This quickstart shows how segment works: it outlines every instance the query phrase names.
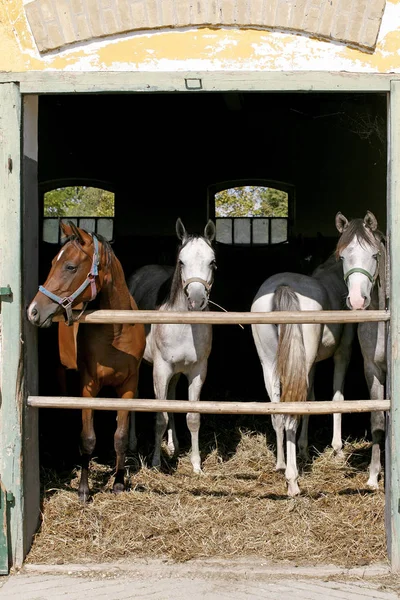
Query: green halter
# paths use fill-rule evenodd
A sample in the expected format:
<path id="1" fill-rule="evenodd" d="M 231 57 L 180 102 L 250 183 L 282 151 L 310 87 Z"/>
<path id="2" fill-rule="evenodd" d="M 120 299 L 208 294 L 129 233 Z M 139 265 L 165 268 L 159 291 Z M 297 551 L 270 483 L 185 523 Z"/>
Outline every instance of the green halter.
<path id="1" fill-rule="evenodd" d="M 374 283 L 374 276 L 373 276 L 367 271 L 361 268 L 353 268 L 348 271 L 344 276 L 344 280 L 346 284 L 350 275 L 354 273 L 360 273 L 364 275 L 369 279 L 371 283 Z"/>
<path id="2" fill-rule="evenodd" d="M 360 273 L 366 276 L 370 281 L 373 285 L 379 274 L 379 262 L 380 252 L 378 252 L 376 257 L 377 263 L 376 272 L 375 270 L 375 275 L 371 275 L 366 269 L 356 267 L 351 269 L 346 273 L 344 275 L 344 280 L 347 286 L 348 279 L 352 273 Z"/>

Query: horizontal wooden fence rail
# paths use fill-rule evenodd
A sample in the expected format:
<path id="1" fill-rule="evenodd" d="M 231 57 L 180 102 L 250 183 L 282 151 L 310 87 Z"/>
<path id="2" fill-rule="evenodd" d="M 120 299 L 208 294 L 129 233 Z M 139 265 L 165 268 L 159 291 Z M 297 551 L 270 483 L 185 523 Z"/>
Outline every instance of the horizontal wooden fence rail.
<path id="1" fill-rule="evenodd" d="M 234 312 L 192 311 L 188 312 L 168 311 L 119 310 L 98 310 L 94 311 L 86 311 L 79 317 L 80 311 L 73 311 L 74 316 L 79 323 L 102 324 L 155 323 L 178 324 L 216 324 L 220 325 L 233 324 L 263 324 L 300 323 L 307 324 L 375 322 L 390 320 L 390 312 L 383 310 L 366 310 L 352 311 L 348 310 L 334 311 L 277 311 L 268 313 L 262 312 Z M 64 321 L 64 315 L 58 315 L 52 320 L 57 321 Z"/>
<path id="2" fill-rule="evenodd" d="M 126 399 L 125 400 L 109 398 L 89 398 L 54 396 L 28 396 L 28 405 L 33 407 L 46 408 L 80 409 L 87 408 L 98 410 L 126 410 L 140 412 L 166 412 L 181 413 L 194 412 L 206 414 L 295 414 L 299 415 L 312 414 L 355 413 L 377 411 L 390 411 L 390 400 L 350 400 L 342 402 L 323 401 L 301 402 L 237 402 L 215 401 L 202 401 L 190 402 L 186 400 Z"/>
<path id="3" fill-rule="evenodd" d="M 342 402 L 323 401 L 274 403 L 270 402 L 237 402 L 172 400 L 138 399 L 125 400 L 109 398 L 87 398 L 60 396 L 28 396 L 28 405 L 40 408 L 89 409 L 100 410 L 124 410 L 140 412 L 162 412 L 182 413 L 193 412 L 205 414 L 294 414 L 298 415 L 313 414 L 354 413 L 390 410 L 390 400 L 349 400 Z M 233 312 L 193 311 L 189 312 L 129 310 L 95 310 L 82 313 L 73 310 L 74 317 L 79 323 L 100 324 L 156 323 L 177 324 L 207 324 L 226 325 L 298 323 L 309 324 L 375 322 L 390 321 L 390 312 L 382 310 L 358 311 L 343 310 L 339 311 L 277 311 L 268 313 L 262 312 Z M 64 315 L 58 315 L 53 321 L 64 321 Z"/>

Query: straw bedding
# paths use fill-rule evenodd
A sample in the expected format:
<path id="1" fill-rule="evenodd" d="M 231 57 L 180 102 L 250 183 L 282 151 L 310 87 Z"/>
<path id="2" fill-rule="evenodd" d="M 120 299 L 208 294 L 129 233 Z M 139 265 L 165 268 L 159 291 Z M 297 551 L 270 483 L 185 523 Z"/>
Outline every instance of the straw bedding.
<path id="1" fill-rule="evenodd" d="M 113 474 L 112 464 L 101 464 L 93 459 L 90 484 L 94 493 L 92 501 L 86 506 L 80 505 L 76 493 L 79 477 L 78 467 L 72 474 L 45 470 L 42 474 L 42 522 L 27 560 L 35 563 L 104 562 L 130 558 L 163 557 L 177 561 L 201 558 L 256 557 L 274 561 L 294 561 L 297 565 L 327 563 L 350 567 L 386 560 L 383 480 L 377 493 L 366 490 L 367 470 L 370 457 L 370 444 L 365 439 L 349 440 L 344 447 L 345 459 L 338 459 L 327 446 L 319 452 L 315 448 L 310 462 L 299 467 L 301 496 L 295 499 L 287 499 L 284 475 L 274 471 L 274 434 L 262 432 L 243 426 L 243 418 L 237 429 L 216 435 L 212 427 L 200 430 L 203 459 L 203 476 L 193 476 L 187 448 L 183 450 L 176 462 L 166 456 L 162 471 L 156 472 L 149 468 L 150 453 L 128 458 L 129 490 L 117 496 L 111 493 Z"/>

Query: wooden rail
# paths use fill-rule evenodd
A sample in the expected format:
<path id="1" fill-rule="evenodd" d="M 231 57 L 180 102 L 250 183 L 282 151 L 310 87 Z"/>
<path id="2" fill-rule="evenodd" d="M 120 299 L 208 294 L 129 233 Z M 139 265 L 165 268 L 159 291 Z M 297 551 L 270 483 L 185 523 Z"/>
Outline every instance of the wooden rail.
<path id="1" fill-rule="evenodd" d="M 220 325 L 235 324 L 261 324 L 300 323 L 307 324 L 377 322 L 390 321 L 390 312 L 382 310 L 368 310 L 315 311 L 278 311 L 266 313 L 262 312 L 229 312 L 225 313 L 209 311 L 192 311 L 188 312 L 168 311 L 120 310 L 97 310 L 95 311 L 86 311 L 76 320 L 80 323 L 101 324 L 155 323 L 182 324 L 216 324 Z M 64 315 L 58 315 L 52 320 L 57 321 L 64 321 Z M 73 311 L 75 319 L 80 315 L 79 311 Z"/>
<path id="2" fill-rule="evenodd" d="M 124 410 L 140 412 L 162 412 L 182 413 L 193 412 L 207 414 L 294 414 L 298 415 L 315 414 L 355 413 L 390 410 L 390 400 L 349 400 L 341 403 L 328 401 L 274 403 L 270 402 L 237 402 L 203 401 L 139 399 L 125 400 L 109 398 L 88 398 L 56 396 L 28 396 L 28 406 L 43 408 L 49 408 L 109 410 Z M 357 311 L 344 310 L 338 311 L 297 311 L 253 312 L 231 312 L 195 311 L 187 312 L 165 311 L 123 310 L 97 310 L 87 311 L 80 315 L 80 311 L 73 311 L 74 317 L 80 323 L 97 324 L 154 323 L 177 324 L 263 324 L 298 323 L 309 324 L 373 322 L 384 322 L 390 320 L 390 312 L 381 310 Z M 64 321 L 64 315 L 57 315 L 53 321 Z"/>
<path id="3" fill-rule="evenodd" d="M 46 396 L 28 396 L 28 406 L 43 408 L 51 408 L 78 409 L 89 408 L 99 410 L 126 410 L 140 412 L 164 412 L 181 413 L 194 412 L 208 414 L 293 414 L 301 415 L 310 414 L 356 413 L 376 411 L 390 411 L 390 400 L 350 400 L 342 402 L 323 401 L 303 402 L 285 402 L 281 403 L 263 402 L 244 402 L 204 401 L 190 402 L 186 400 L 169 400 L 139 399 L 125 400 L 109 398 L 88 398 L 56 396 L 52 397 Z"/>

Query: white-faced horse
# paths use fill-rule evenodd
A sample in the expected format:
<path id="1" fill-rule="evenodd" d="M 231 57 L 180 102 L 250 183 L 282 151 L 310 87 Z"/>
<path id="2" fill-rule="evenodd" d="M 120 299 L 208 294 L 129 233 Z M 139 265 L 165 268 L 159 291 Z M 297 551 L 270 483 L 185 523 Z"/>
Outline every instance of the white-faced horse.
<path id="1" fill-rule="evenodd" d="M 343 215 L 339 214 L 337 218 L 337 225 L 341 235 L 336 251 L 336 255 L 343 263 L 344 278 L 348 286 L 347 307 L 353 310 L 378 309 L 382 310 L 386 308 L 387 291 L 386 286 L 387 281 L 386 270 L 387 263 L 386 250 L 386 241 L 383 233 L 379 231 L 377 221 L 374 215 L 368 211 L 364 219 L 355 219 L 349 222 Z M 386 371 L 386 327 L 384 322 L 358 323 L 358 337 L 364 361 L 364 372 L 371 399 L 384 399 L 385 393 Z M 384 413 L 380 411 L 372 411 L 371 417 L 372 451 L 367 485 L 374 489 L 378 489 L 378 478 L 381 468 L 380 447 L 383 443 L 384 439 L 385 422 Z"/>
<path id="2" fill-rule="evenodd" d="M 360 278 L 366 280 L 371 287 L 377 266 L 376 260 L 377 252 L 373 231 L 376 226 L 376 219 L 369 211 L 364 219 L 356 219 L 350 222 L 339 212 L 336 216 L 336 226 L 341 235 L 337 246 L 338 250 L 322 265 L 316 269 L 311 277 L 293 273 L 276 274 L 265 281 L 257 292 L 251 308 L 251 312 L 269 312 L 279 310 L 340 310 L 345 308 L 345 299 L 350 309 L 368 307 L 370 290 L 366 284 L 359 284 Z M 350 359 L 355 327 L 351 324 L 285 324 L 278 326 L 267 324 L 254 324 L 251 329 L 263 371 L 265 385 L 271 402 L 288 401 L 297 402 L 314 399 L 313 381 L 316 363 L 332 356 L 334 360 L 333 401 L 344 401 L 343 390 L 345 376 Z M 273 415 L 272 420 L 277 438 L 277 470 L 285 470 L 289 497 L 300 493 L 297 481 L 298 475 L 296 456 L 296 436 L 298 421 L 296 416 Z M 375 362 L 370 359 L 372 338 L 365 328 L 360 327 L 360 340 L 366 362 L 371 365 Z M 341 415 L 335 413 L 332 444 L 334 451 L 342 453 L 341 424 Z M 299 442 L 299 452 L 307 457 L 307 442 L 308 417 L 304 417 Z M 287 464 L 284 455 L 284 429 L 286 433 Z M 365 297 L 362 306 L 359 297 L 361 292 Z M 375 414 L 372 422 L 378 422 Z M 376 367 L 369 367 L 376 373 Z M 350 245 L 349 232 L 352 236 Z"/>
<path id="3" fill-rule="evenodd" d="M 140 310 L 183 311 L 201 311 L 208 310 L 209 296 L 213 282 L 216 265 L 215 255 L 212 243 L 215 237 L 215 226 L 210 219 L 204 230 L 204 236 L 187 233 L 182 222 L 179 218 L 176 223 L 176 233 L 181 242 L 175 267 L 156 265 L 147 265 L 137 270 L 128 282 L 129 289 Z M 153 365 L 153 377 L 154 391 L 156 399 L 175 399 L 176 386 L 181 374 L 187 375 L 189 401 L 198 401 L 206 377 L 208 360 L 212 343 L 212 326 L 208 324 L 152 324 L 146 331 L 146 344 L 144 360 Z M 161 443 L 169 420 L 168 437 L 168 449 L 171 454 L 176 454 L 178 450 L 173 414 L 157 413 L 155 432 L 155 447 L 152 461 L 152 465 L 157 468 L 160 464 Z M 200 424 L 200 413 L 188 413 L 186 418 L 188 427 L 191 433 L 191 460 L 195 474 L 201 472 L 201 464 L 198 439 Z M 135 446 L 134 423 L 132 418 L 131 423 L 131 449 Z"/>

